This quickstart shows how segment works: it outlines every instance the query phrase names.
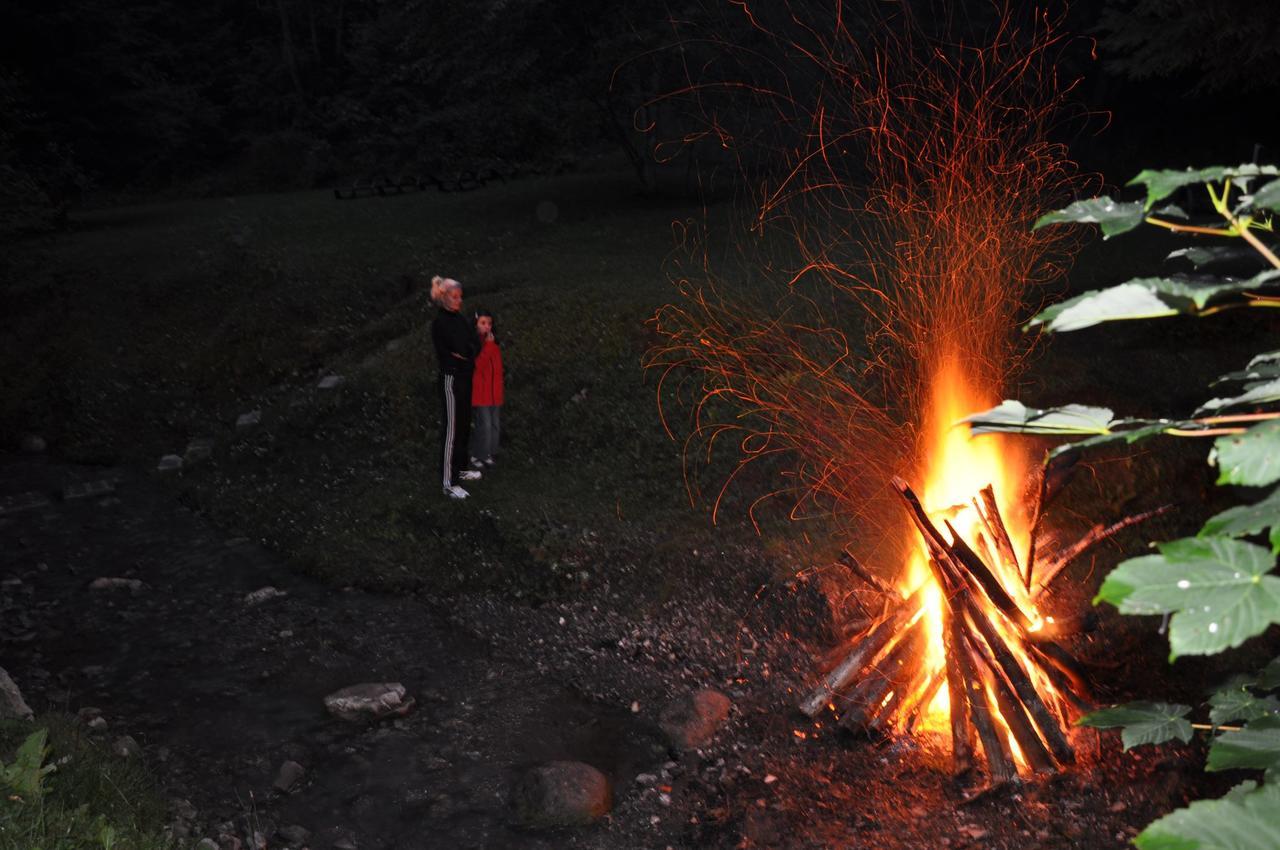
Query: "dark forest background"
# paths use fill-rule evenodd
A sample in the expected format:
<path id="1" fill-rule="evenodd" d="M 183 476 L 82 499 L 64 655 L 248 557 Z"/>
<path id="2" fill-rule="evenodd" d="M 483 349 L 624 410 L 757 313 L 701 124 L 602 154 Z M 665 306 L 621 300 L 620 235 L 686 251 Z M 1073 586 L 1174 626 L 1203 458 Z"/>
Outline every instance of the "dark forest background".
<path id="1" fill-rule="evenodd" d="M 710 0 L 585 3 L 575 0 L 139 0 L 0 0 L 0 209 L 9 230 L 55 225 L 74 205 L 158 194 L 199 196 L 334 185 L 367 175 L 563 169 L 601 152 L 626 158 L 642 186 L 653 187 L 654 142 L 681 136 L 687 104 L 671 98 L 646 108 L 653 97 L 681 90 L 728 44 L 750 45 L 754 36 L 740 5 Z M 1061 53 L 1061 78 L 1083 77 L 1077 98 L 1093 116 L 1063 127 L 1077 158 L 1115 178 L 1138 166 L 1249 159 L 1256 150 L 1275 159 L 1275 69 L 1280 50 L 1280 4 L 1233 0 L 1080 0 L 1066 11 L 1066 29 L 1082 36 Z M 950 3 L 944 16 L 935 0 L 907 2 L 921 21 L 963 29 L 991 19 L 996 3 Z M 805 5 L 774 1 L 752 5 L 752 12 L 786 18 Z M 689 161 L 718 155 L 695 147 L 679 154 Z M 743 80 L 761 70 L 739 59 Z M 866 18 L 866 29 L 886 24 Z"/>

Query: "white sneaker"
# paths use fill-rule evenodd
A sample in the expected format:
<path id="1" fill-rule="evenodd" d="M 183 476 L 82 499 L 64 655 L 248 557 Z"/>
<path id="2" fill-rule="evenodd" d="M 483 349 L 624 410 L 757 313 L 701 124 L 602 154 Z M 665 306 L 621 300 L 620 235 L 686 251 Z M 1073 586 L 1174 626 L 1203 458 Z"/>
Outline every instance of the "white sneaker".
<path id="1" fill-rule="evenodd" d="M 445 486 L 443 490 L 444 495 L 454 499 L 466 499 L 469 495 L 468 491 L 457 485 Z"/>
<path id="2" fill-rule="evenodd" d="M 491 457 L 483 460 L 483 464 L 487 466 L 491 467 L 495 465 L 495 460 Z"/>
<path id="3" fill-rule="evenodd" d="M 463 470 L 458 475 L 459 479 L 469 481 L 474 481 L 482 478 L 482 473 L 477 470 Z"/>
<path id="4" fill-rule="evenodd" d="M 479 459 L 472 456 L 469 461 L 471 467 L 475 469 L 481 469 L 484 463 Z"/>

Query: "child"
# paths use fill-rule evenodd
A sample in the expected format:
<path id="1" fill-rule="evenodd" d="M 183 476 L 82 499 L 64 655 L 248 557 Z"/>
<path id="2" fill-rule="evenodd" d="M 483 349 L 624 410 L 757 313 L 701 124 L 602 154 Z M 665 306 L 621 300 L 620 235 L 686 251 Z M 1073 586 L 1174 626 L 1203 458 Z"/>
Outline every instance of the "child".
<path id="1" fill-rule="evenodd" d="M 494 457 L 498 448 L 500 429 L 500 412 L 504 399 L 503 367 L 500 347 L 496 340 L 494 317 L 490 311 L 478 310 L 475 314 L 476 333 L 481 342 L 481 349 L 475 360 L 471 399 L 474 426 L 472 431 L 470 445 L 470 463 L 475 468 L 494 465 Z"/>

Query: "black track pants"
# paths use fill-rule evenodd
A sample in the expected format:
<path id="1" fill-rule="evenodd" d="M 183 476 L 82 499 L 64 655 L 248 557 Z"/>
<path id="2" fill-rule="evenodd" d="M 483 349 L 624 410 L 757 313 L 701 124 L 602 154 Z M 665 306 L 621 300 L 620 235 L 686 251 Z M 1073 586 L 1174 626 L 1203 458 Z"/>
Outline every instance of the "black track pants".
<path id="1" fill-rule="evenodd" d="M 471 424 L 471 391 L 472 377 L 470 373 L 456 375 L 440 375 L 439 394 L 442 412 L 441 443 L 440 454 L 442 470 L 442 485 L 446 488 L 458 482 L 458 474 L 466 468 Z"/>

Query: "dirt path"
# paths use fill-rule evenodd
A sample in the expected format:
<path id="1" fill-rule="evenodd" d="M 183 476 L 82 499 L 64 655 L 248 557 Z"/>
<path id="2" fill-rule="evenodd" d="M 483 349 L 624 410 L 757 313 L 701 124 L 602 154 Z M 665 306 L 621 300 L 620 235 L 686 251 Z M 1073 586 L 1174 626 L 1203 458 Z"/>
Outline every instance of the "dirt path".
<path id="1" fill-rule="evenodd" d="M 440 614 L 419 601 L 331 589 L 300 578 L 254 542 L 227 537 L 175 502 L 153 482 L 128 470 L 75 467 L 35 457 L 0 457 L 0 531 L 5 565 L 0 594 L 0 640 L 4 667 L 17 679 L 35 711 L 98 709 L 106 723 L 104 743 L 129 734 L 171 798 L 183 829 L 194 838 L 263 833 L 272 848 L 297 846 L 375 848 L 610 846 L 612 826 L 569 835 L 542 835 L 514 829 L 507 801 L 510 782 L 523 766 L 549 759 L 582 759 L 608 772 L 620 788 L 665 756 L 654 731 L 629 713 L 591 705 L 526 664 L 494 656 L 486 645 L 448 627 Z M 418 702 L 411 715 L 370 725 L 346 723 L 326 715 L 322 697 L 348 684 L 399 681 Z M 286 759 L 300 763 L 307 773 L 291 794 L 272 792 L 276 772 Z M 287 594 L 251 606 L 245 596 L 269 585 Z M 139 581 L 139 588 L 91 589 L 100 577 Z"/>

